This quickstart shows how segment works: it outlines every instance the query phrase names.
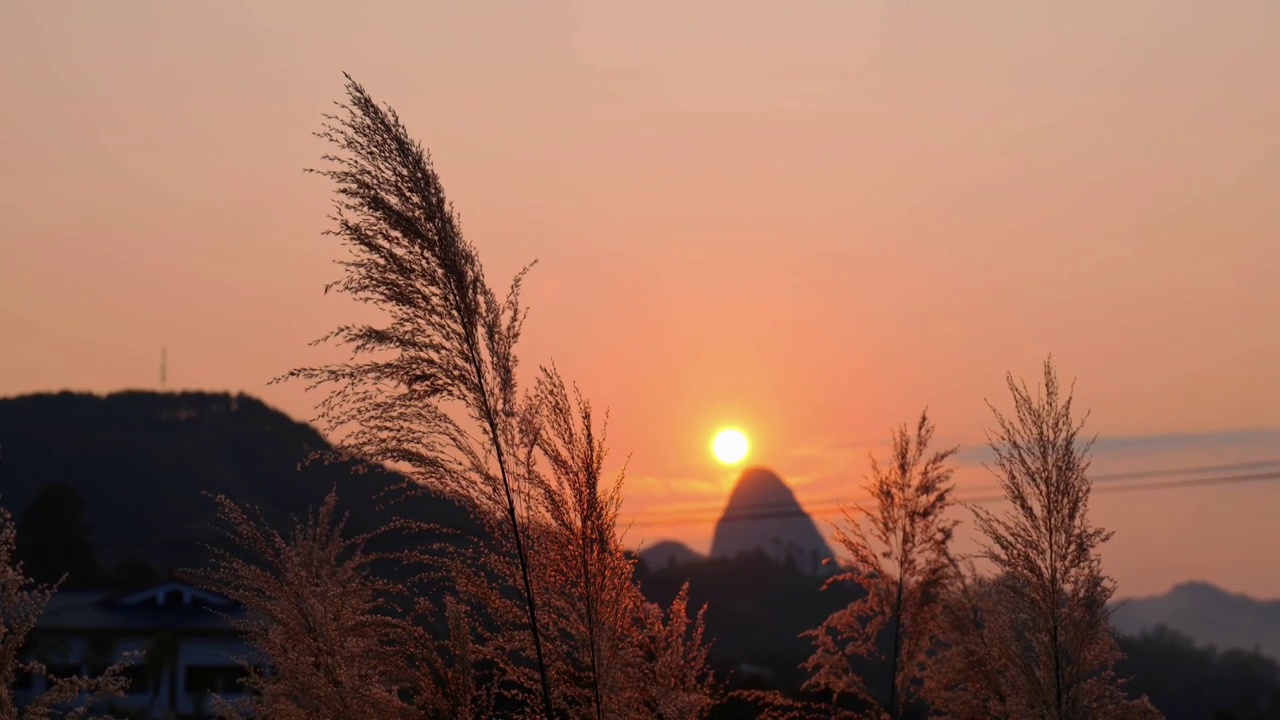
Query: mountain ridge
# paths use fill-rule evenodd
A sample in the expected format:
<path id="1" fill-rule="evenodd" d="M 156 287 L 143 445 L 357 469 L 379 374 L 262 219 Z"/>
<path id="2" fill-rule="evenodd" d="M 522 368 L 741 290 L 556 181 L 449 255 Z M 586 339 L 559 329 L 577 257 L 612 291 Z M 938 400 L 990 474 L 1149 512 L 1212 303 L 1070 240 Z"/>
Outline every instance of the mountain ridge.
<path id="1" fill-rule="evenodd" d="M 822 562 L 834 556 L 811 517 L 805 512 L 788 485 L 772 470 L 757 466 L 744 469 L 735 484 L 721 516 L 716 523 L 709 556 L 713 558 L 732 558 L 761 550 L 774 559 L 794 561 L 811 572 L 818 572 Z"/>
<path id="2" fill-rule="evenodd" d="M 638 554 L 639 558 L 651 569 L 656 570 L 704 560 L 706 557 L 681 542 L 674 540 L 661 540 L 647 547 L 640 547 Z"/>
<path id="3" fill-rule="evenodd" d="M 1246 594 L 1229 591 L 1204 580 L 1188 580 L 1177 584 L 1164 594 L 1124 599 L 1112 604 L 1112 622 L 1119 631 L 1132 635 L 1153 631 L 1159 624 L 1175 629 L 1200 643 L 1223 649 L 1257 650 L 1270 657 L 1280 659 L 1280 600 L 1259 600 Z"/>

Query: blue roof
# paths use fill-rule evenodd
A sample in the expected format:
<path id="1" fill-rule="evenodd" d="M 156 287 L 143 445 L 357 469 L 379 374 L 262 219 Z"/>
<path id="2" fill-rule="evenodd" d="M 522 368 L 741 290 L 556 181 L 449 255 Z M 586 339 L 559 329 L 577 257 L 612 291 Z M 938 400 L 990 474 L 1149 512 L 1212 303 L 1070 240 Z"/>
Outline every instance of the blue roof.
<path id="1" fill-rule="evenodd" d="M 243 608 L 225 597 L 197 589 L 184 583 L 172 581 L 141 592 L 122 595 L 103 592 L 57 592 L 50 600 L 35 627 L 36 631 L 102 630 L 159 632 L 168 631 L 207 633 L 233 633 L 234 629 L 230 620 L 244 616 Z"/>

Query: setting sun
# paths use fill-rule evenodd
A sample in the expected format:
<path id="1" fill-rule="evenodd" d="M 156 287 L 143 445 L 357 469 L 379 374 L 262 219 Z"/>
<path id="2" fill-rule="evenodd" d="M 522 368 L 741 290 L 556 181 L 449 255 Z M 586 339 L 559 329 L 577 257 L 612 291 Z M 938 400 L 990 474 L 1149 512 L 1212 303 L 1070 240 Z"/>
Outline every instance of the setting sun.
<path id="1" fill-rule="evenodd" d="M 726 429 L 718 433 L 713 440 L 712 447 L 713 454 L 719 462 L 728 465 L 736 464 L 746 457 L 749 445 L 746 436 L 741 432 L 735 429 Z"/>

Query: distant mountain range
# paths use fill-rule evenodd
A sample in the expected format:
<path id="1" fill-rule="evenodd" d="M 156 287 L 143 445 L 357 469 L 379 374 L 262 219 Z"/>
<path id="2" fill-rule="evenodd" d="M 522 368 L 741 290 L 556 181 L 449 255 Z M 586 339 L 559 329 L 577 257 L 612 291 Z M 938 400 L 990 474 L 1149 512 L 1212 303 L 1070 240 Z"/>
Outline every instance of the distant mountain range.
<path id="1" fill-rule="evenodd" d="M 1125 600 L 1116 604 L 1112 619 L 1118 630 L 1126 634 L 1135 635 L 1162 625 L 1176 629 L 1199 643 L 1221 648 L 1256 649 L 1266 655 L 1280 660 L 1280 601 L 1260 601 L 1244 595 L 1230 593 L 1206 582 L 1195 581 L 1180 584 L 1162 596 Z"/>
<path id="2" fill-rule="evenodd" d="M 704 560 L 704 556 L 682 543 L 672 540 L 664 540 L 646 548 L 642 547 L 639 552 L 639 558 L 650 568 L 656 570 Z"/>

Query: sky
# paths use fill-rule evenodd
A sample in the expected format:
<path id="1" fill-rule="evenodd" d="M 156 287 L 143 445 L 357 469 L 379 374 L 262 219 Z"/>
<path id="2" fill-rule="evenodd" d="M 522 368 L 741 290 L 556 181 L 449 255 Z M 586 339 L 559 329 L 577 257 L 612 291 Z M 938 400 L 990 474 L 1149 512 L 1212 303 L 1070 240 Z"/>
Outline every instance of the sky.
<path id="1" fill-rule="evenodd" d="M 344 251 L 327 230 L 331 187 L 311 174 L 326 146 L 312 135 L 343 90 L 344 70 L 396 110 L 427 148 L 494 285 L 536 258 L 524 295 L 531 311 L 520 353 L 526 368 L 553 361 L 599 406 L 609 406 L 612 457 L 627 459 L 626 509 L 633 543 L 676 538 L 704 551 L 736 471 L 715 465 L 708 448 L 715 429 L 734 424 L 752 437 L 751 461 L 777 470 L 807 506 L 858 495 L 868 452 L 882 452 L 891 428 L 929 409 L 942 443 L 959 444 L 961 494 L 990 489 L 979 452 L 992 419 L 986 400 L 1007 409 L 1006 371 L 1033 383 L 1050 353 L 1099 437 L 1093 465 L 1100 474 L 1280 459 L 1280 87 L 1280 4 L 1259 0 L 1220 4 L 1181 0 L 1057 3 L 706 0 L 702 3 L 317 1 L 117 2 L 11 0 L 0 6 L 0 136 L 6 140 L 0 171 L 0 396 L 66 388 L 98 392 L 159 388 L 160 347 L 168 347 L 168 388 L 250 392 L 299 419 L 310 419 L 316 396 L 266 382 L 289 369 L 340 357 L 306 343 L 364 312 L 322 291 Z M 1096 495 L 1094 522 L 1117 532 L 1103 556 L 1123 595 L 1152 595 L 1191 578 L 1263 597 L 1280 597 L 1280 482 Z"/>

